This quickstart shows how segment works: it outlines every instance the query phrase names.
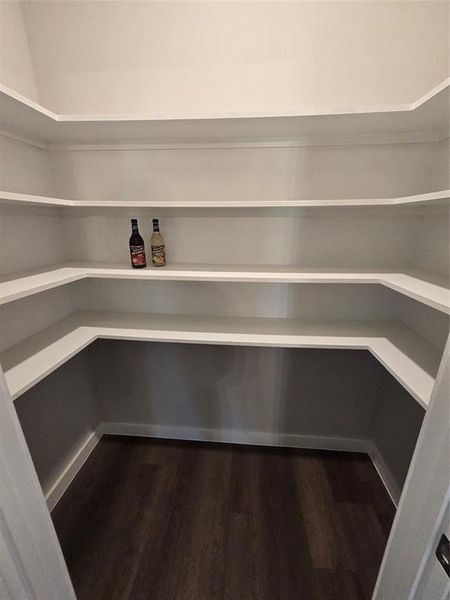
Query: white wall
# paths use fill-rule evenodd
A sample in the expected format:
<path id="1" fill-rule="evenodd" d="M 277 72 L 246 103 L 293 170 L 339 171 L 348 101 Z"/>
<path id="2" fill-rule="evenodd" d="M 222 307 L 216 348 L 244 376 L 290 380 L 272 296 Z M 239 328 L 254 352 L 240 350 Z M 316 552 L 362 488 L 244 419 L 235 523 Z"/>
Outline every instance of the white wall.
<path id="1" fill-rule="evenodd" d="M 415 332 L 421 337 L 437 348 L 442 352 L 444 348 L 448 335 L 450 326 L 450 319 L 448 315 L 406 297 L 397 295 L 395 305 L 395 309 L 389 318 L 399 321 Z"/>
<path id="2" fill-rule="evenodd" d="M 449 167 L 450 163 L 450 140 L 448 138 L 443 140 L 438 144 L 436 146 L 436 153 L 434 161 L 434 167 L 429 186 L 430 191 L 436 190 L 449 189 L 450 185 L 450 171 Z"/>
<path id="3" fill-rule="evenodd" d="M 192 115 L 229 112 L 240 113 L 298 111 L 313 109 L 407 103 L 415 100 L 448 77 L 448 3 L 431 1 L 413 2 L 156 2 L 39 1 L 23 2 L 25 21 L 42 103 L 59 112 L 80 113 L 151 113 Z"/>
<path id="4" fill-rule="evenodd" d="M 64 286 L 0 306 L 0 352 L 45 329 L 54 323 L 67 317 L 77 309 L 73 296 L 73 286 Z"/>
<path id="5" fill-rule="evenodd" d="M 305 267 L 360 267 L 402 266 L 410 263 L 418 230 L 418 220 L 410 216 L 366 216 L 360 215 L 332 216 L 278 217 L 178 217 L 164 216 L 161 220 L 162 231 L 166 241 L 168 260 L 174 263 L 241 264 L 260 264 L 297 265 Z M 73 260 L 130 262 L 127 243 L 130 233 L 130 217 L 139 217 L 140 229 L 148 248 L 151 231 L 151 217 L 161 217 L 157 212 L 131 210 L 120 217 L 75 217 L 66 219 L 66 243 L 69 254 Z M 335 245 L 338 241 L 340 245 L 338 252 Z"/>
<path id="6" fill-rule="evenodd" d="M 249 283 L 191 282 L 158 282 L 107 280 L 86 280 L 75 284 L 79 299 L 79 305 L 84 310 L 119 311 L 141 313 L 175 314 L 220 316 L 322 319 L 365 320 L 387 320 L 392 316 L 395 305 L 396 295 L 380 286 L 370 285 L 283 284 Z"/>
<path id="7" fill-rule="evenodd" d="M 57 195 L 82 200 L 185 200 L 201 201 L 206 200 L 279 200 L 361 198 L 381 198 L 415 194 L 430 191 L 430 180 L 436 160 L 437 144 L 429 143 L 407 144 L 298 147 L 151 149 L 138 149 L 126 150 L 114 147 L 97 150 L 54 151 L 49 154 L 53 165 Z"/>
<path id="8" fill-rule="evenodd" d="M 39 97 L 29 47 L 27 33 L 24 23 L 21 4 L 16 1 L 0 0 L 0 82 L 4 85 L 35 101 L 39 101 Z"/>
<path id="9" fill-rule="evenodd" d="M 450 214 L 448 209 L 437 214 L 433 214 L 424 216 L 420 219 L 419 230 L 419 236 L 417 240 L 414 262 L 419 268 L 432 273 L 436 273 L 448 277 L 450 273 L 449 239 L 450 223 Z"/>
<path id="10" fill-rule="evenodd" d="M 0 134 L 0 190 L 37 195 L 43 195 L 50 196 L 54 195 L 54 186 L 51 165 L 48 154 L 44 149 L 20 141 Z"/>
<path id="11" fill-rule="evenodd" d="M 42 209 L 35 211 L 23 207 L 19 208 L 0 207 L 0 275 L 6 275 L 12 273 L 22 272 L 62 262 L 69 259 L 69 255 L 66 248 L 64 221 L 61 216 Z M 14 251 L 8 251 L 14 247 Z"/>

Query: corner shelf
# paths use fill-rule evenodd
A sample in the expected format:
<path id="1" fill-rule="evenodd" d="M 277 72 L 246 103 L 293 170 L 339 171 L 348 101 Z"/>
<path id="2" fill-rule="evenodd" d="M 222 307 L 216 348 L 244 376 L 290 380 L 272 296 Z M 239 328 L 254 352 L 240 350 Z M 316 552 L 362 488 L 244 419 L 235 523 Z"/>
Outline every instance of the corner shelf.
<path id="1" fill-rule="evenodd" d="M 379 284 L 442 312 L 450 315 L 450 298 L 449 281 L 436 275 L 417 270 L 405 268 L 396 270 L 376 269 L 346 269 L 342 268 L 324 269 L 305 269 L 293 266 L 245 265 L 172 264 L 163 269 L 147 268 L 138 270 L 122 264 L 82 263 L 73 263 L 69 262 L 44 268 L 27 273 L 19 273 L 0 280 L 0 305 L 76 281 L 87 278 L 142 280 L 202 281 L 315 284 Z"/>
<path id="2" fill-rule="evenodd" d="M 0 191 L 0 202 L 8 205 L 36 206 L 75 209 L 149 209 L 233 209 L 246 210 L 269 209 L 275 210 L 335 208 L 339 210 L 357 208 L 378 208 L 425 207 L 448 206 L 450 198 L 450 189 L 432 192 L 401 197 L 383 198 L 296 200 L 265 200 L 257 201 L 235 200 L 200 200 L 196 201 L 188 200 L 161 201 L 155 200 L 131 201 L 96 201 L 74 200 L 26 194 L 4 191 Z"/>
<path id="3" fill-rule="evenodd" d="M 215 317 L 203 317 L 180 315 L 80 312 L 21 342 L 1 354 L 0 358 L 11 395 L 14 400 L 98 338 L 143 341 L 223 345 L 258 346 L 296 348 L 329 348 L 369 350 L 417 401 L 425 409 L 430 399 L 440 358 L 438 350 L 404 326 L 389 322 L 321 321 L 305 321 L 292 319 Z"/>
<path id="4" fill-rule="evenodd" d="M 327 137 L 389 134 L 400 135 L 413 132 L 445 136 L 448 128 L 449 80 L 448 79 L 412 104 L 360 107 L 330 108 L 326 110 L 278 114 L 248 114 L 154 115 L 57 114 L 4 86 L 0 86 L 0 128 L 10 132 L 22 132 L 48 143 L 84 143 L 124 141 L 142 141 L 158 143 L 203 143 L 251 140 L 293 139 L 300 137 Z"/>

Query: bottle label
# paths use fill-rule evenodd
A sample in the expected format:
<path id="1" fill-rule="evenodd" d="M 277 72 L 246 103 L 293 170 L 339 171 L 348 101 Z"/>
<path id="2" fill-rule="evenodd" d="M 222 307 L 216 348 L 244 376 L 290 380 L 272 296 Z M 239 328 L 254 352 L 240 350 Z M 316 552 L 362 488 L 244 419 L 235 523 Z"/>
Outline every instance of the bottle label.
<path id="1" fill-rule="evenodd" d="M 160 245 L 158 246 L 152 246 L 152 261 L 154 265 L 159 266 L 164 266 L 166 263 L 165 249 L 165 245 Z"/>
<path id="2" fill-rule="evenodd" d="M 131 261 L 133 266 L 145 266 L 146 264 L 144 245 L 139 245 L 141 246 L 131 246 L 130 249 L 131 257 Z"/>

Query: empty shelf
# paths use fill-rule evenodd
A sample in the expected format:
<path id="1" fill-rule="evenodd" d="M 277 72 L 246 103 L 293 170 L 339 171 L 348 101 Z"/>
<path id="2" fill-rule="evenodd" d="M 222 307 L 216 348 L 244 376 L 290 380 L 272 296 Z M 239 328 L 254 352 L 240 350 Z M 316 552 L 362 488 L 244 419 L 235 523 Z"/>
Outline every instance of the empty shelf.
<path id="1" fill-rule="evenodd" d="M 323 111 L 310 110 L 297 113 L 265 114 L 258 113 L 244 114 L 228 113 L 192 115 L 155 115 L 57 114 L 4 86 L 0 86 L 0 125 L 3 130 L 25 133 L 47 143 L 83 143 L 123 141 L 143 141 L 161 144 L 202 143 L 269 140 L 290 140 L 302 137 L 335 136 L 419 133 L 433 133 L 444 137 L 448 131 L 448 113 L 449 81 L 447 80 L 416 101 L 409 104 L 360 107 L 331 107 Z"/>
<path id="2" fill-rule="evenodd" d="M 75 200 L 45 196 L 40 196 L 4 191 L 0 191 L 0 199 L 3 203 L 30 206 L 60 207 L 71 209 L 119 209 L 123 210 L 152 208 L 157 209 L 197 210 L 214 209 L 262 210 L 311 209 L 380 208 L 399 208 L 436 206 L 447 205 L 450 198 L 450 190 L 443 190 L 434 192 L 424 193 L 401 197 L 379 198 L 356 198 L 301 200 L 226 200 L 176 200 L 160 201 L 156 200 L 128 201 L 121 201 Z"/>
<path id="3" fill-rule="evenodd" d="M 40 292 L 86 278 L 128 279 L 133 280 L 159 280 L 237 282 L 297 283 L 354 284 L 380 284 L 443 312 L 450 314 L 450 293 L 448 279 L 417 270 L 406 269 L 394 271 L 379 269 L 360 270 L 352 269 L 304 269 L 293 266 L 179 264 L 168 265 L 165 269 L 146 268 L 137 270 L 122 264 L 82 263 L 65 263 L 27 273 L 19 273 L 0 280 L 0 305 Z"/>
<path id="4" fill-rule="evenodd" d="M 162 342 L 302 348 L 368 349 L 425 409 L 431 396 L 440 357 L 439 351 L 407 328 L 398 324 L 387 322 L 319 321 L 304 321 L 292 319 L 211 317 L 90 312 L 79 312 L 1 353 L 0 358 L 11 395 L 15 399 L 81 350 L 98 338 Z"/>

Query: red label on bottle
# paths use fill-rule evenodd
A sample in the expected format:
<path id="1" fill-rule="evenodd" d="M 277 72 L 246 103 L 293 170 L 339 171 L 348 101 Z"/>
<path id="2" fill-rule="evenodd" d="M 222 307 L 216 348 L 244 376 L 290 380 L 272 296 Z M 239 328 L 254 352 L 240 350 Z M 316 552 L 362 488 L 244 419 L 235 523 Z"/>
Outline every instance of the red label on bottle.
<path id="1" fill-rule="evenodd" d="M 146 264 L 146 260 L 144 246 L 131 246 L 130 249 L 131 257 L 131 261 L 133 266 L 145 266 Z"/>

